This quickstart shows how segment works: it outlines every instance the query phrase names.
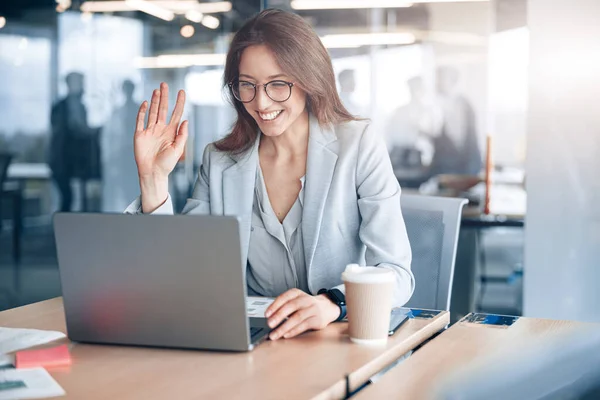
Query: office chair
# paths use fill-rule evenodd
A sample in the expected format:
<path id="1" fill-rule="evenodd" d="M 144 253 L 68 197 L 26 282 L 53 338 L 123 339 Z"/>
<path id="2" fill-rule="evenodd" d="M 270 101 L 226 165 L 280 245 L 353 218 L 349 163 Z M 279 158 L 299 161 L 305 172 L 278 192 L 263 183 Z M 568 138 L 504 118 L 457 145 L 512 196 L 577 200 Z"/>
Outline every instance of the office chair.
<path id="1" fill-rule="evenodd" d="M 412 253 L 412 271 L 415 277 L 416 285 L 414 293 L 405 307 L 443 310 L 449 311 L 454 270 L 461 217 L 463 206 L 469 201 L 461 198 L 450 198 L 413 195 L 401 195 L 401 205 Z"/>
<path id="2" fill-rule="evenodd" d="M 415 195 L 401 195 L 401 206 L 412 253 L 412 260 L 411 269 L 415 277 L 416 285 L 413 295 L 405 307 L 418 308 L 449 311 L 455 260 L 463 205 L 469 201 L 461 198 L 450 198 Z M 412 350 L 369 379 L 376 383 L 386 371 L 394 367 L 412 354 Z"/>

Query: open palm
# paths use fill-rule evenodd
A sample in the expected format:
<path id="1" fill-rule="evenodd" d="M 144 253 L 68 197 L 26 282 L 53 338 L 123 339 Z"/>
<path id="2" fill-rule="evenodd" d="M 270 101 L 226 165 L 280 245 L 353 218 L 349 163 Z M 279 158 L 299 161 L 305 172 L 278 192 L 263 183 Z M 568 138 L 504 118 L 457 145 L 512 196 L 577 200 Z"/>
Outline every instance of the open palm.
<path id="1" fill-rule="evenodd" d="M 174 168 L 179 160 L 183 158 L 188 134 L 188 120 L 180 124 L 185 102 L 185 93 L 182 89 L 178 93 L 176 104 L 169 122 L 167 124 L 168 100 L 168 87 L 167 83 L 161 83 L 160 90 L 153 90 L 147 125 L 144 129 L 145 116 L 148 109 L 148 101 L 143 101 L 138 113 L 134 138 L 134 151 L 139 177 L 167 178 Z"/>

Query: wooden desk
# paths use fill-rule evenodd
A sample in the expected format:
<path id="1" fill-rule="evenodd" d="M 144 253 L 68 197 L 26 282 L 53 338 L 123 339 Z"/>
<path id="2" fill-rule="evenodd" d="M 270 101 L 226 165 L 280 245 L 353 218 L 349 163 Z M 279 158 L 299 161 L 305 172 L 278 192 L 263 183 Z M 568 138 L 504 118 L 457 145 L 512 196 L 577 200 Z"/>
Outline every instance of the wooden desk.
<path id="1" fill-rule="evenodd" d="M 443 312 L 431 320 L 413 319 L 406 322 L 389 341 L 385 348 L 368 348 L 351 343 L 344 333 L 348 326 L 344 323 L 333 324 L 323 331 L 307 333 L 296 339 L 262 343 L 251 353 L 232 353 L 176 350 L 100 345 L 74 344 L 71 350 L 73 365 L 67 370 L 48 370 L 66 391 L 68 398 L 81 399 L 185 399 L 189 398 L 226 399 L 339 399 L 345 395 L 345 373 L 350 375 L 351 390 L 357 389 L 373 375 L 445 327 L 449 321 L 449 312 Z M 0 313 L 0 326 L 65 331 L 65 324 L 62 299 L 58 298 Z"/>
<path id="2" fill-rule="evenodd" d="M 506 328 L 458 322 L 416 352 L 408 359 L 388 372 L 376 383 L 355 395 L 356 400 L 375 399 L 427 399 L 431 397 L 436 382 L 447 374 L 469 363 L 499 351 L 503 351 L 528 342 L 534 339 L 550 338 L 557 335 L 563 334 L 570 330 L 598 328 L 600 325 L 567 321 L 527 318 L 522 317 L 511 326 Z"/>
<path id="3" fill-rule="evenodd" d="M 12 163 L 8 166 L 6 180 L 9 184 L 4 188 L 0 187 L 0 192 L 4 191 L 4 195 L 12 200 L 13 222 L 13 248 L 14 270 L 14 281 L 15 291 L 18 293 L 20 284 L 18 272 L 18 266 L 21 260 L 21 237 L 23 225 L 23 208 L 25 188 L 27 181 L 49 181 L 53 175 L 48 164 L 44 163 Z M 14 183 L 11 188 L 11 183 Z"/>

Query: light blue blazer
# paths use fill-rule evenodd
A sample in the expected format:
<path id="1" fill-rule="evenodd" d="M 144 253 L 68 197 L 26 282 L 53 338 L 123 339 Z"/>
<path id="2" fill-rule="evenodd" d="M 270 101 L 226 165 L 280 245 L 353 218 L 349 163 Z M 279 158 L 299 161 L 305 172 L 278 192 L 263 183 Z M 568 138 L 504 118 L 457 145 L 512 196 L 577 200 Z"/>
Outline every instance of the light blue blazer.
<path id="1" fill-rule="evenodd" d="M 347 264 L 354 263 L 390 269 L 396 274 L 394 305 L 401 306 L 408 301 L 414 290 L 414 277 L 410 269 L 411 252 L 400 205 L 401 189 L 394 175 L 389 156 L 383 140 L 369 129 L 366 122 L 348 122 L 323 129 L 311 114 L 306 174 L 306 182 L 302 222 L 306 267 L 310 292 L 315 295 L 319 289 L 336 287 L 344 291 L 341 275 Z M 182 214 L 235 215 L 241 220 L 242 257 L 247 260 L 256 174 L 258 161 L 258 138 L 251 149 L 239 155 L 232 155 L 217 151 L 213 145 L 207 145 L 192 197 L 188 199 Z M 169 198 L 155 213 L 173 214 L 172 204 Z M 141 207 L 139 198 L 127 208 L 126 213 L 140 213 Z"/>

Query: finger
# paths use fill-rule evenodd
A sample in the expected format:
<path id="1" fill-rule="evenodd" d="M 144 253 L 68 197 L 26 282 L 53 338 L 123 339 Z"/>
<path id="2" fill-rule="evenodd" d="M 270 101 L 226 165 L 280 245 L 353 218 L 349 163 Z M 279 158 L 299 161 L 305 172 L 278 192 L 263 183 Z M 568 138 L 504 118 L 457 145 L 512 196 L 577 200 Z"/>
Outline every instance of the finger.
<path id="1" fill-rule="evenodd" d="M 144 101 L 140 107 L 137 117 L 136 122 L 136 132 L 142 132 L 144 129 L 144 125 L 145 117 L 148 106 L 148 102 Z"/>
<path id="2" fill-rule="evenodd" d="M 157 120 L 160 95 L 160 93 L 158 90 L 154 90 L 152 95 L 150 107 L 150 110 L 148 118 L 148 122 L 147 126 L 149 127 L 155 124 L 156 124 Z"/>
<path id="3" fill-rule="evenodd" d="M 316 316 L 311 316 L 296 326 L 285 334 L 284 337 L 286 339 L 292 338 L 296 336 L 309 330 L 315 329 L 317 320 Z"/>
<path id="4" fill-rule="evenodd" d="M 169 124 L 173 126 L 178 126 L 180 122 L 184 109 L 185 101 L 186 97 L 185 95 L 185 91 L 181 90 L 178 93 L 178 94 L 174 110 L 173 111 Z"/>
<path id="5" fill-rule="evenodd" d="M 166 125 L 166 121 L 168 109 L 168 95 L 169 91 L 168 86 L 164 81 L 160 86 L 160 101 L 158 109 L 158 116 L 157 121 Z"/>
<path id="6" fill-rule="evenodd" d="M 293 313 L 289 319 L 284 323 L 270 334 L 270 339 L 275 340 L 282 337 L 287 333 L 305 320 L 313 316 L 315 311 L 311 306 L 306 308 L 302 308 Z"/>
<path id="7" fill-rule="evenodd" d="M 268 319 L 268 324 L 271 328 L 275 328 L 285 320 L 289 316 L 296 312 L 296 311 L 309 306 L 313 303 L 313 299 L 309 296 L 301 296 L 291 300 L 278 309 L 279 310 Z"/>
<path id="8" fill-rule="evenodd" d="M 264 315 L 268 318 L 278 310 L 282 306 L 289 301 L 299 296 L 304 293 L 298 289 L 291 289 L 278 296 L 275 300 L 267 309 Z"/>
<path id="9" fill-rule="evenodd" d="M 183 161 L 185 158 L 185 146 L 187 141 L 188 135 L 188 122 L 186 119 L 179 127 L 178 133 L 174 141 L 174 145 L 177 151 L 180 155 L 179 161 Z"/>

